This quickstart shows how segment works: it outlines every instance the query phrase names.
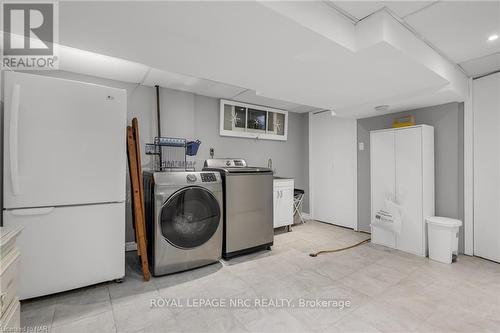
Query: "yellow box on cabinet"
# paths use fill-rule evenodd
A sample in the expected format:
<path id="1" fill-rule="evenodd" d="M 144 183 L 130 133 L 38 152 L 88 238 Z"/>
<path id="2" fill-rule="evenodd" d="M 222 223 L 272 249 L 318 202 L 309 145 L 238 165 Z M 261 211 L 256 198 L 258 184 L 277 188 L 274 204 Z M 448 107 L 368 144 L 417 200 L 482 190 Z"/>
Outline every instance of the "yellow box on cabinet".
<path id="1" fill-rule="evenodd" d="M 398 128 L 403 127 L 412 126 L 416 125 L 415 121 L 415 117 L 412 115 L 407 115 L 409 116 L 404 116 L 394 119 L 392 126 L 394 128 Z"/>

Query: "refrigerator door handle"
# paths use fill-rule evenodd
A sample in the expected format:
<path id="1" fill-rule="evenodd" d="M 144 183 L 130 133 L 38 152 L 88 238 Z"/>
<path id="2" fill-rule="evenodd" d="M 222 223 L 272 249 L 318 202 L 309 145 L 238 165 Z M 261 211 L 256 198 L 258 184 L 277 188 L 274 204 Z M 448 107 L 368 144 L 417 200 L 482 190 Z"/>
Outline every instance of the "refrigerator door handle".
<path id="1" fill-rule="evenodd" d="M 19 115 L 20 93 L 20 85 L 16 83 L 13 87 L 12 94 L 10 114 L 9 135 L 9 143 L 10 165 L 10 170 L 13 193 L 15 195 L 19 195 L 20 193 L 19 175 L 18 164 L 18 121 Z"/>
<path id="2" fill-rule="evenodd" d="M 15 216 L 23 216 L 42 215 L 46 215 L 51 213 L 54 211 L 55 207 L 44 207 L 42 208 L 18 209 L 12 210 L 11 209 L 11 214 Z"/>

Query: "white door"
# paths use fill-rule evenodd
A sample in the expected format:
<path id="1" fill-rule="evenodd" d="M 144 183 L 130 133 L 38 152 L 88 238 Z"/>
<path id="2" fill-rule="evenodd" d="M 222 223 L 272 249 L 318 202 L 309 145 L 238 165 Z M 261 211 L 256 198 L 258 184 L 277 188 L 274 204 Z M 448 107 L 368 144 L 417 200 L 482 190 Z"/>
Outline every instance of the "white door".
<path id="1" fill-rule="evenodd" d="M 4 208 L 38 207 L 123 201 L 125 197 L 126 159 L 126 92 L 122 90 L 73 81 L 6 71 L 5 75 L 4 162 Z"/>
<path id="2" fill-rule="evenodd" d="M 421 255 L 425 255 L 423 244 L 424 228 L 425 224 L 423 220 L 422 209 L 422 129 L 419 127 L 395 131 L 395 153 L 396 197 L 396 202 L 400 205 L 402 217 L 401 233 L 397 235 L 396 244 L 397 248 L 403 251 Z"/>
<path id="3" fill-rule="evenodd" d="M 357 143 L 356 130 L 356 120 L 331 116 L 329 112 L 318 114 L 310 114 L 310 162 L 312 210 L 314 219 L 333 224 L 356 229 L 357 221 L 357 160 L 356 147 Z"/>
<path id="4" fill-rule="evenodd" d="M 125 212 L 124 203 L 88 205 L 69 207 L 50 207 L 14 210 L 7 210 L 3 212 L 4 226 L 22 226 L 23 230 L 17 240 L 17 245 L 21 252 L 20 287 L 19 294 L 21 299 L 41 296 L 124 277 L 124 270 L 125 250 L 124 246 L 125 228 Z"/>
<path id="5" fill-rule="evenodd" d="M 474 138 L 474 255 L 500 262 L 500 73 L 473 80 Z"/>

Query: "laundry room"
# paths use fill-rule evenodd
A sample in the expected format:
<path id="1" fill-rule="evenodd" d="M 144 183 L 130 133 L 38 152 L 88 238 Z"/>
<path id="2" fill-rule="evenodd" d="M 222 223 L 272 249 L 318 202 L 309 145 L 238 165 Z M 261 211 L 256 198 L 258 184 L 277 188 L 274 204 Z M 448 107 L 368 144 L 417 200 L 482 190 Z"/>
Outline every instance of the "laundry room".
<path id="1" fill-rule="evenodd" d="M 413 332 L 500 332 L 500 97 L 500 1 L 164 1 L 2 1 L 0 14 L 2 31 L 0 91 L 2 154 L 0 242 L 0 332 Z"/>

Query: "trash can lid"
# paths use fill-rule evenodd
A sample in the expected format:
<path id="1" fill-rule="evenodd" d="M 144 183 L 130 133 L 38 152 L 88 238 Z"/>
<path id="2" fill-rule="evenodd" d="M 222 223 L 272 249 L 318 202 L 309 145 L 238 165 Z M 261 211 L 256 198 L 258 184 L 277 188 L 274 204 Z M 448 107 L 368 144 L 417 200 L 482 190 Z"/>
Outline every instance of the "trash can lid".
<path id="1" fill-rule="evenodd" d="M 432 224 L 449 227 L 458 227 L 462 226 L 462 221 L 455 219 L 445 217 L 433 216 L 431 217 L 427 217 L 426 219 L 427 223 Z"/>

